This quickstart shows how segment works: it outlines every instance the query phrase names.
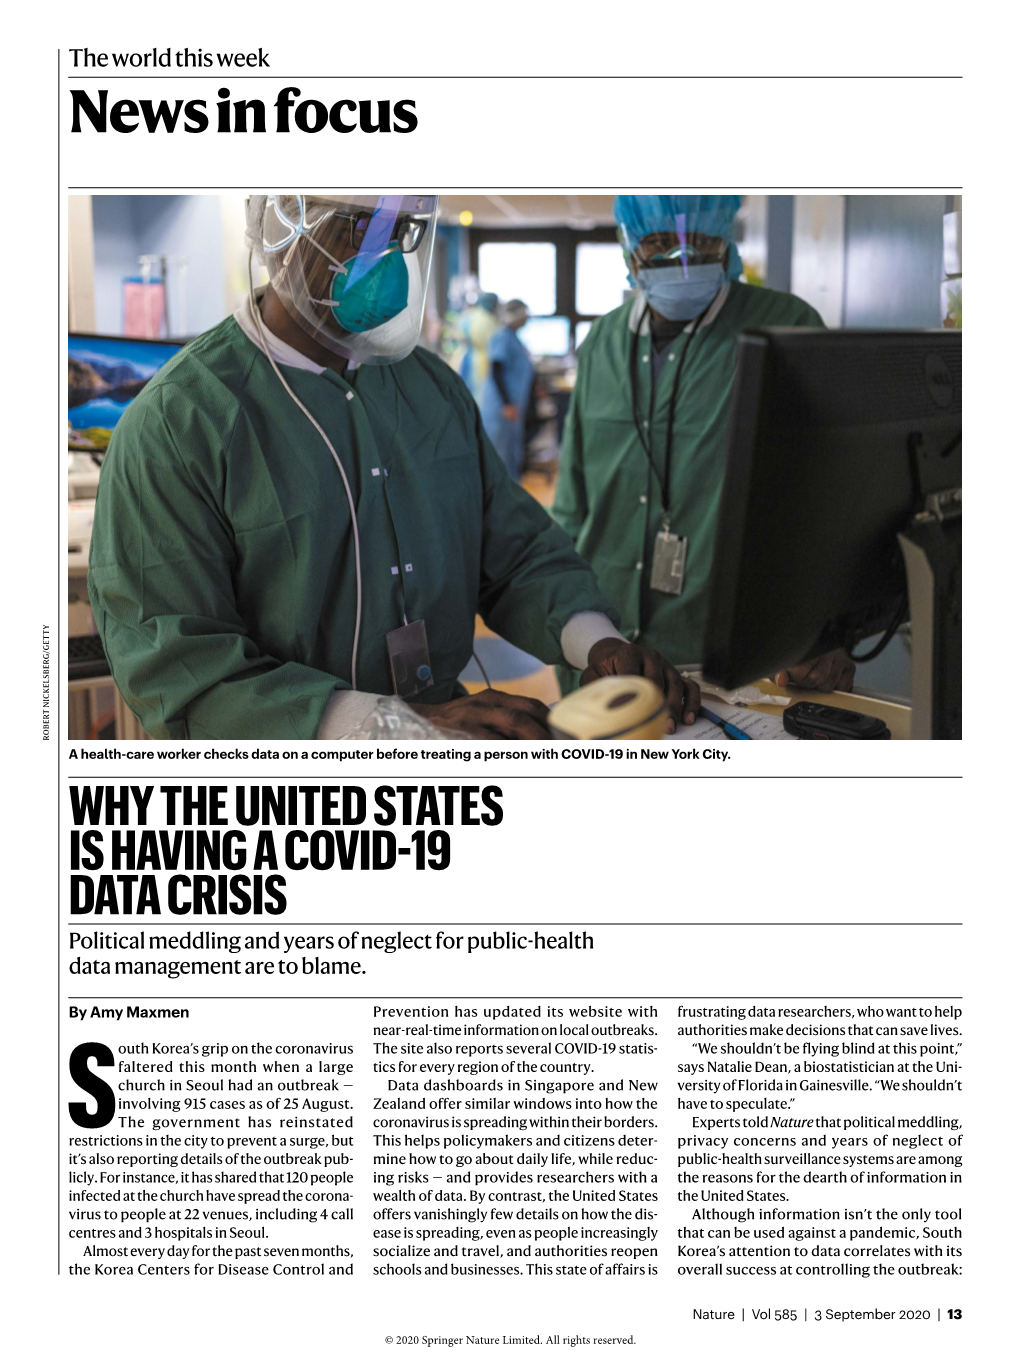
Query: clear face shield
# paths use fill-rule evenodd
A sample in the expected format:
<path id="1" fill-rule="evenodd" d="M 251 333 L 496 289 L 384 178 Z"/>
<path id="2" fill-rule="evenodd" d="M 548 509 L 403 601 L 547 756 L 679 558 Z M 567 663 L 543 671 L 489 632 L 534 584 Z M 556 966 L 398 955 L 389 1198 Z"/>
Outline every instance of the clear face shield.
<path id="1" fill-rule="evenodd" d="M 627 212 L 620 224 L 619 236 L 627 258 L 629 275 L 643 293 L 654 315 L 669 322 L 690 321 L 705 313 L 725 283 L 730 263 L 730 225 L 723 212 L 677 210 L 667 213 L 660 208 L 660 199 L 645 199 L 644 203 L 655 203 L 655 209 L 649 211 L 638 197 L 638 210 Z"/>
<path id="2" fill-rule="evenodd" d="M 632 282 L 636 282 L 640 275 L 675 270 L 688 281 L 693 273 L 707 276 L 705 270 L 722 268 L 726 277 L 732 280 L 740 277 L 743 268 L 734 240 L 734 224 L 742 199 L 736 195 L 648 195 L 624 194 L 617 197 L 614 204 L 614 213 Z"/>
<path id="3" fill-rule="evenodd" d="M 252 203 L 256 216 L 249 228 L 255 252 L 266 265 L 271 285 L 297 323 L 320 345 L 366 365 L 393 363 L 410 354 L 419 339 L 435 237 L 438 197 L 422 195 L 320 195 L 276 194 Z"/>

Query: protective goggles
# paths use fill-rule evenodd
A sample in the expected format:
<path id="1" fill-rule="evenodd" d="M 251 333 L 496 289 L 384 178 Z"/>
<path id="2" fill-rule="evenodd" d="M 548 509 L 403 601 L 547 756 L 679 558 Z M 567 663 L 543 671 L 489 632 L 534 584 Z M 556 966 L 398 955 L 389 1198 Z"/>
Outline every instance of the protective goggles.
<path id="1" fill-rule="evenodd" d="M 645 237 L 630 251 L 639 268 L 645 269 L 681 265 L 696 266 L 724 262 L 728 247 L 727 242 L 716 237 L 694 234 L 689 235 L 669 232 L 659 232 Z"/>
<path id="2" fill-rule="evenodd" d="M 302 235 L 318 248 L 324 248 L 319 236 L 345 247 L 345 252 L 359 252 L 365 247 L 378 249 L 381 254 L 395 244 L 405 254 L 414 254 L 424 239 L 435 211 L 435 198 L 421 197 L 416 201 L 422 205 L 416 214 L 403 208 L 407 198 L 379 198 L 377 207 L 370 211 L 355 204 L 324 204 L 300 195 L 269 195 L 269 204 L 275 223 L 267 218 L 264 247 L 266 253 L 276 253 L 289 247 Z"/>

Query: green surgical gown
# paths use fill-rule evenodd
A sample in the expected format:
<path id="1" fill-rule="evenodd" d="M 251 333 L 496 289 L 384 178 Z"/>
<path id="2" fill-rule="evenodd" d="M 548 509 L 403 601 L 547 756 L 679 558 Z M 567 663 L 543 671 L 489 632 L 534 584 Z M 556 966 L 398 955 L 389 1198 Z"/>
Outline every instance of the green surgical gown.
<path id="1" fill-rule="evenodd" d="M 88 592 L 117 687 L 150 734 L 164 738 L 312 738 L 332 691 L 349 687 L 356 606 L 354 539 L 344 486 L 326 446 L 285 391 L 267 360 L 231 317 L 187 346 L 151 380 L 118 423 L 102 470 L 91 545 Z M 415 700 L 449 701 L 471 656 L 476 610 L 496 632 L 548 663 L 562 661 L 559 633 L 573 614 L 590 610 L 613 613 L 567 536 L 529 495 L 512 483 L 481 428 L 478 410 L 462 380 L 433 354 L 421 349 L 395 365 L 361 367 L 348 375 L 285 368 L 287 380 L 330 437 L 345 467 L 357 507 L 364 595 L 357 675 L 359 690 L 392 692 L 385 636 L 406 620 L 425 619 L 434 683 Z"/>
<path id="2" fill-rule="evenodd" d="M 656 648 L 677 666 L 700 663 L 707 610 L 707 591 L 725 463 L 730 393 L 734 382 L 737 337 L 743 330 L 762 326 L 823 325 L 816 311 L 793 295 L 734 283 L 714 319 L 697 333 L 683 368 L 675 412 L 669 495 L 672 531 L 688 538 L 684 588 L 679 598 L 649 589 L 654 537 L 662 529 L 663 507 L 658 477 L 653 472 L 635 427 L 635 415 L 651 424 L 651 444 L 661 475 L 676 367 L 692 337 L 685 332 L 675 341 L 656 381 L 650 415 L 653 349 L 646 321 L 636 339 L 636 399 L 631 382 L 632 317 L 644 309 L 644 300 L 626 303 L 597 321 L 579 351 L 576 387 L 566 422 L 553 515 L 595 571 L 603 591 L 621 616 L 624 637 Z M 564 692 L 577 684 L 578 673 L 562 668 L 558 676 Z"/>

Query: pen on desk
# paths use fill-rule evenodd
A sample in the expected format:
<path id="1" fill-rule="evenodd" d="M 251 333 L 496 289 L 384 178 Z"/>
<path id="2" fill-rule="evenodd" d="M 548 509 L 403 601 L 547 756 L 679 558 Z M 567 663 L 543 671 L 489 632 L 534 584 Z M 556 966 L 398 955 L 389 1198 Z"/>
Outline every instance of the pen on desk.
<path id="1" fill-rule="evenodd" d="M 751 736 L 734 725 L 719 716 L 709 708 L 703 705 L 698 713 L 723 730 L 724 734 L 732 739 L 751 741 Z"/>

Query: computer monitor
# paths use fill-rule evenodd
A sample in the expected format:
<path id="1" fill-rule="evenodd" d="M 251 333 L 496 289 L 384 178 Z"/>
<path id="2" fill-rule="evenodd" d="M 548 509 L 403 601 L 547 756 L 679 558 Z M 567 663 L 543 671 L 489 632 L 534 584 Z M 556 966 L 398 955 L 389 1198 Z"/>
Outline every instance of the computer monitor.
<path id="1" fill-rule="evenodd" d="M 94 453 L 105 452 L 114 428 L 124 410 L 156 372 L 182 348 L 184 344 L 121 337 L 71 333 L 68 342 L 68 451 Z"/>
<path id="2" fill-rule="evenodd" d="M 570 317 L 560 316 L 531 317 L 517 332 L 521 341 L 534 357 L 566 357 L 570 350 Z"/>
<path id="3" fill-rule="evenodd" d="M 840 646 L 853 650 L 866 637 L 892 633 L 910 611 L 912 632 L 914 737 L 961 737 L 962 334 L 957 331 L 823 331 L 807 329 L 762 329 L 739 337 L 727 464 L 718 520 L 703 665 L 706 677 L 730 689 Z"/>

